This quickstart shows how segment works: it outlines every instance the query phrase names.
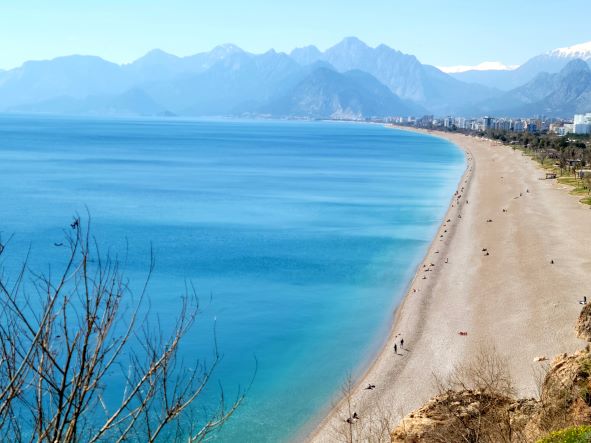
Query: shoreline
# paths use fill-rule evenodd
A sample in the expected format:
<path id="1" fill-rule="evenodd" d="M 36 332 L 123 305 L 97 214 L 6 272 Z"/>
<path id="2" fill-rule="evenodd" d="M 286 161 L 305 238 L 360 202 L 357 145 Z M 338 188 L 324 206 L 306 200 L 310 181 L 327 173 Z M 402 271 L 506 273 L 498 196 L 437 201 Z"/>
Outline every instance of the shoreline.
<path id="1" fill-rule="evenodd" d="M 354 390 L 359 391 L 369 384 L 373 373 L 384 354 L 391 352 L 398 336 L 396 332 L 405 305 L 412 294 L 413 288 L 421 278 L 422 266 L 430 255 L 438 250 L 442 257 L 446 257 L 444 253 L 448 246 L 446 241 L 443 247 L 438 247 L 438 240 L 448 220 L 452 220 L 452 216 L 456 216 L 459 208 L 454 204 L 456 194 L 452 194 L 446 212 L 435 233 L 425 253 L 412 273 L 409 281 L 406 286 L 400 301 L 392 313 L 391 319 L 385 328 L 388 332 L 386 338 L 362 370 L 361 375 L 354 383 Z M 317 441 L 325 431 L 325 429 L 344 406 L 345 398 L 341 395 L 336 403 L 325 411 L 324 418 L 314 426 L 309 427 L 307 432 L 302 432 L 299 437 L 304 441 Z M 456 147 L 464 153 L 466 166 L 455 189 L 458 193 L 463 188 L 468 189 L 473 168 L 473 161 L 469 149 L 452 142 Z M 432 131 L 420 130 L 392 125 L 385 125 L 388 128 L 437 137 Z M 454 232 L 449 233 L 451 238 Z"/>
<path id="2" fill-rule="evenodd" d="M 477 165 L 484 166 L 488 163 L 495 169 L 496 155 L 501 154 L 503 167 L 514 168 L 522 157 L 506 147 L 497 145 L 490 141 L 462 135 L 441 133 L 404 127 L 391 126 L 396 129 L 415 132 L 441 138 L 455 145 L 465 153 L 467 166 L 456 190 L 463 196 L 459 200 L 452 195 L 445 217 L 393 315 L 386 340 L 355 384 L 350 395 L 343 395 L 311 432 L 307 432 L 302 440 L 316 442 L 329 442 L 338 440 L 348 429 L 342 425 L 352 409 L 362 417 L 354 426 L 356 435 L 375 434 L 380 422 L 387 421 L 390 432 L 409 413 L 423 404 L 436 393 L 432 385 L 434 374 L 447 375 L 457 363 L 464 361 L 479 347 L 487 343 L 487 329 L 498 329 L 495 323 L 504 321 L 502 311 L 507 309 L 506 305 L 494 303 L 494 309 L 470 297 L 471 289 L 501 282 L 516 271 L 500 262 L 497 271 L 483 277 L 471 269 L 472 256 L 479 258 L 477 268 L 484 266 L 486 261 L 472 241 L 479 237 L 487 241 L 496 239 L 487 232 L 495 223 L 485 224 L 490 204 L 484 184 L 494 188 L 494 203 L 498 204 L 499 199 L 510 202 L 503 176 L 492 178 L 490 170 L 483 169 L 481 178 L 477 173 Z M 546 348 L 548 335 L 530 327 L 531 333 L 522 333 L 529 325 L 515 322 L 531 314 L 526 308 L 514 316 L 506 333 L 501 328 L 495 337 L 503 339 L 516 333 L 530 336 L 531 341 L 528 355 L 516 358 L 517 349 L 503 351 L 512 360 L 530 361 L 540 348 Z M 561 340 L 554 340 L 553 346 L 558 352 L 546 352 L 550 358 L 558 353 L 575 350 L 579 341 L 563 327 L 560 332 Z M 522 370 L 515 381 L 521 394 L 533 395 L 532 376 Z M 536 166 L 530 159 L 526 157 L 527 167 L 521 179 L 531 182 Z M 564 305 L 559 316 L 575 319 L 579 308 Z M 528 289 L 528 302 L 535 301 L 537 286 L 531 288 L 526 276 L 521 285 Z M 405 351 L 394 356 L 393 346 L 402 336 L 405 340 Z M 561 194 L 552 196 L 561 200 L 572 199 L 555 183 L 551 186 Z M 457 254 L 459 249 L 462 256 L 457 265 L 464 265 L 465 271 L 446 259 Z M 543 319 L 549 316 L 546 308 L 533 315 Z M 457 332 L 468 330 L 471 336 L 458 339 Z M 504 236 L 516 236 L 509 225 L 509 235 L 502 231 Z M 375 390 L 363 389 L 370 384 L 376 384 Z M 493 213 L 495 217 L 501 217 L 498 206 Z M 449 277 L 447 270 L 455 267 L 454 275 Z M 443 324 L 439 327 L 430 323 L 432 319 Z M 484 329 L 473 338 L 472 330 Z M 461 218 L 463 209 L 468 213 L 466 219 Z M 500 346 L 496 339 L 491 341 L 492 346 Z M 512 294 L 507 290 L 507 298 L 512 301 Z M 468 198 L 478 204 L 469 205 Z M 527 240 L 528 247 L 536 244 Z M 512 255 L 510 248 L 506 253 Z"/>

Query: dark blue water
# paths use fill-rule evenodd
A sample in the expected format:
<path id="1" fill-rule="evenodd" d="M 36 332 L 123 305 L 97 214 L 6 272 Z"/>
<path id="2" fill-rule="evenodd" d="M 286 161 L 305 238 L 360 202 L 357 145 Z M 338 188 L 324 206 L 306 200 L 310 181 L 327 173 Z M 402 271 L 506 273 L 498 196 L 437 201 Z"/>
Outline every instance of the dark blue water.
<path id="1" fill-rule="evenodd" d="M 13 264 L 23 260 L 30 245 L 33 266 L 45 266 L 56 258 L 53 243 L 60 240 L 73 214 L 91 212 L 95 234 L 106 249 L 121 250 L 129 243 L 128 274 L 136 282 L 145 277 L 151 243 L 154 247 L 157 266 L 150 288 L 152 309 L 166 321 L 177 311 L 187 280 L 193 283 L 204 302 L 198 325 L 186 339 L 183 351 L 187 357 L 211 356 L 214 318 L 223 360 L 213 379 L 212 397 L 220 380 L 229 398 L 250 381 L 258 359 L 258 372 L 246 401 L 216 440 L 220 441 L 261 442 L 286 441 L 314 421 L 331 402 L 348 372 L 358 373 L 380 346 L 396 305 L 441 220 L 465 165 L 462 153 L 451 144 L 436 138 L 369 125 L 336 123 L 239 121 L 123 120 L 13 116 L 0 116 L 0 227 L 3 237 L 14 234 L 9 253 Z"/>

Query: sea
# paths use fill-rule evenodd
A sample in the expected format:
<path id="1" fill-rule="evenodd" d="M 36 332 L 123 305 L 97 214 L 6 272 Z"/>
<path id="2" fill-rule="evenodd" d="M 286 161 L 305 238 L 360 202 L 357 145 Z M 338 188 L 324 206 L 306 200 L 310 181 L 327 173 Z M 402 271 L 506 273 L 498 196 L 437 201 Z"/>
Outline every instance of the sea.
<path id="1" fill-rule="evenodd" d="M 223 428 L 211 437 L 215 442 L 289 442 L 311 430 L 338 399 L 345 380 L 361 375 L 383 344 L 393 320 L 393 314 L 439 226 L 465 168 L 464 154 L 454 145 L 442 139 L 372 124 L 339 122 L 153 118 L 68 117 L 0 114 L 0 241 L 8 244 L 1 258 L 5 278 L 13 278 L 24 261 L 38 272 L 58 272 L 65 256 L 59 246 L 76 216 L 89 223 L 102 252 L 125 258 L 123 267 L 132 288 L 140 289 L 148 273 L 151 250 L 156 264 L 148 288 L 150 313 L 164 328 L 171 327 L 187 288 L 193 288 L 201 301 L 196 323 L 184 338 L 179 361 L 188 365 L 195 361 L 211 362 L 216 342 L 221 359 L 204 394 L 198 399 L 199 411 L 214 411 L 222 388 L 227 404 L 246 390 L 245 400 Z M 118 382 L 106 386 L 106 395 L 118 396 Z"/>

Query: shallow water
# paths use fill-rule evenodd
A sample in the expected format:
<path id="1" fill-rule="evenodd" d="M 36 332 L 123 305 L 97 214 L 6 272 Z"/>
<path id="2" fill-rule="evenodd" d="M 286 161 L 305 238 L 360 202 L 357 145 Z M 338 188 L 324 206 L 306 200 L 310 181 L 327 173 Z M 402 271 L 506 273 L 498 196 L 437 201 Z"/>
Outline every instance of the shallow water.
<path id="1" fill-rule="evenodd" d="M 30 245 L 32 265 L 40 267 L 59 260 L 54 243 L 59 242 L 74 213 L 91 213 L 94 233 L 105 247 L 117 252 L 129 244 L 128 275 L 137 282 L 146 275 L 150 243 L 155 249 L 157 268 L 150 286 L 152 311 L 169 320 L 176 311 L 187 280 L 193 283 L 204 301 L 200 322 L 185 340 L 185 357 L 211 356 L 213 318 L 217 319 L 218 342 L 224 358 L 213 382 L 220 381 L 230 397 L 250 380 L 258 360 L 258 371 L 246 401 L 215 441 L 265 442 L 286 441 L 319 418 L 318 414 L 330 405 L 348 371 L 356 375 L 378 349 L 395 307 L 438 227 L 465 166 L 463 154 L 449 142 L 428 136 L 389 129 L 376 125 L 313 122 L 217 121 L 70 118 L 0 115 L 0 230 L 3 238 L 12 233 L 7 270 L 23 259 Z"/>

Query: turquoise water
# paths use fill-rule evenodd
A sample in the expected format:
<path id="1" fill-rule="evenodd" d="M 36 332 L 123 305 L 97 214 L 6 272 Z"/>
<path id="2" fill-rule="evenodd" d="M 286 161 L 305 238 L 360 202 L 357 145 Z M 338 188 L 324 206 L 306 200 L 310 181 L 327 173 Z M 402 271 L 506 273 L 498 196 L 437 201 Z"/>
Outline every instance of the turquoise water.
<path id="1" fill-rule="evenodd" d="M 152 310 L 167 320 L 176 310 L 187 279 L 193 283 L 204 301 L 199 323 L 186 339 L 184 351 L 187 357 L 211 355 L 213 318 L 217 319 L 218 343 L 224 357 L 214 380 L 213 396 L 220 380 L 229 398 L 249 382 L 258 360 L 258 371 L 246 401 L 215 441 L 264 442 L 286 441 L 313 424 L 334 399 L 347 372 L 359 373 L 381 344 L 394 309 L 437 229 L 464 168 L 464 156 L 453 144 L 428 136 L 397 131 L 376 125 L 311 122 L 132 120 L 14 116 L 0 116 L 0 229 L 3 237 L 14 233 L 9 252 L 13 264 L 23 259 L 30 245 L 34 267 L 57 261 L 54 242 L 60 241 L 73 214 L 91 212 L 95 236 L 114 251 L 129 243 L 128 275 L 137 281 L 145 276 L 151 242 L 156 253 L 156 271 L 150 287 Z"/>

